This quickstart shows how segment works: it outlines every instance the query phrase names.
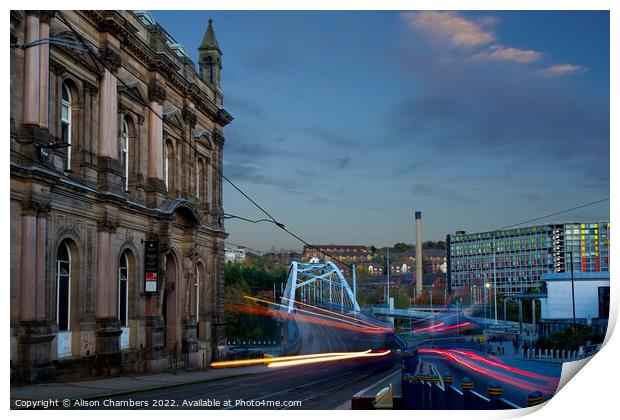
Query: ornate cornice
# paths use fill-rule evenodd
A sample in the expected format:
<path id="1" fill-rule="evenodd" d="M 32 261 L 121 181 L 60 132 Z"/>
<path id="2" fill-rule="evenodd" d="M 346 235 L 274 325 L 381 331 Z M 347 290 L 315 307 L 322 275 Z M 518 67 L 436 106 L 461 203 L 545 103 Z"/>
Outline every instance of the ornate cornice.
<path id="1" fill-rule="evenodd" d="M 66 67 L 60 63 L 56 61 L 50 60 L 50 64 L 49 65 L 52 72 L 58 75 L 63 76 L 66 71 Z"/>
<path id="2" fill-rule="evenodd" d="M 188 108 L 184 108 L 182 112 L 182 117 L 186 124 L 192 129 L 196 126 L 197 121 L 197 117 L 195 112 Z"/>
<path id="3" fill-rule="evenodd" d="M 41 214 L 45 215 L 49 213 L 51 208 L 49 204 L 42 202 L 34 200 L 29 200 L 22 203 L 22 214 L 37 215 Z"/>
<path id="4" fill-rule="evenodd" d="M 233 121 L 233 117 L 226 111 L 223 109 L 219 109 L 215 117 L 215 121 L 222 126 L 224 126 L 228 124 Z"/>
<path id="5" fill-rule="evenodd" d="M 88 81 L 84 80 L 83 82 L 84 92 L 91 96 L 91 97 L 97 95 L 99 91 L 98 87 L 94 84 Z"/>
<path id="6" fill-rule="evenodd" d="M 118 11 L 108 10 L 90 10 L 88 11 L 83 11 L 84 15 L 93 21 L 99 31 L 113 34 L 120 39 L 124 39 L 138 31 L 138 29 L 129 23 Z"/>
<path id="7" fill-rule="evenodd" d="M 113 219 L 109 216 L 104 216 L 103 218 L 97 221 L 98 232 L 99 231 L 103 231 L 112 233 L 115 232 L 119 225 L 118 219 Z"/>
<path id="8" fill-rule="evenodd" d="M 113 73 L 116 74 L 121 66 L 122 62 L 120 54 L 108 45 L 105 45 L 99 49 L 99 54 L 101 61 L 103 61 L 104 66 Z"/>
<path id="9" fill-rule="evenodd" d="M 223 135 L 217 131 L 213 133 L 213 139 L 215 143 L 219 145 L 223 145 L 225 143 L 225 139 Z"/>
<path id="10" fill-rule="evenodd" d="M 186 97 L 194 103 L 197 110 L 211 118 L 217 120 L 220 109 L 208 96 L 205 92 L 201 90 L 191 78 L 187 78 L 177 72 L 177 67 L 176 62 L 149 47 L 146 42 L 134 34 L 130 34 L 121 40 L 121 46 L 130 54 L 142 62 L 148 67 L 150 71 L 155 71 L 165 76 L 169 85 L 177 90 L 182 95 Z M 232 117 L 226 111 L 221 110 L 218 123 L 222 125 L 228 124 L 232 121 Z M 194 70 L 195 76 L 199 78 L 199 73 Z"/>
<path id="11" fill-rule="evenodd" d="M 44 10 L 46 11 L 41 11 L 40 18 L 40 22 L 43 23 L 50 23 L 51 19 L 54 18 L 54 17 L 57 12 L 56 11 L 48 10 Z"/>
<path id="12" fill-rule="evenodd" d="M 149 83 L 148 90 L 148 95 L 149 101 L 159 103 L 161 106 L 167 98 L 167 93 L 165 87 L 160 83 L 154 80 Z"/>

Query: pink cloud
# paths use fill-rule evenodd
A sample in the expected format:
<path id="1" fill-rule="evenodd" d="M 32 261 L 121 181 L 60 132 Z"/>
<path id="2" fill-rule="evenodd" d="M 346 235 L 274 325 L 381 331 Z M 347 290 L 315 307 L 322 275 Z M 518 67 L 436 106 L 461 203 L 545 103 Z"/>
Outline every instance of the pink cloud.
<path id="1" fill-rule="evenodd" d="M 530 63 L 539 59 L 542 55 L 542 53 L 534 50 L 527 50 L 511 47 L 506 47 L 498 45 L 495 45 L 490 47 L 488 51 L 477 54 L 473 57 L 476 59 L 513 62 L 523 64 Z"/>
<path id="2" fill-rule="evenodd" d="M 541 70 L 540 73 L 545 76 L 559 76 L 581 72 L 588 70 L 581 66 L 570 64 L 557 64 L 559 65 L 554 65 Z"/>
<path id="3" fill-rule="evenodd" d="M 402 15 L 410 29 L 416 30 L 449 43 L 454 47 L 470 47 L 492 43 L 495 39 L 495 33 L 486 30 L 480 25 L 453 12 L 421 11 L 404 13 Z"/>

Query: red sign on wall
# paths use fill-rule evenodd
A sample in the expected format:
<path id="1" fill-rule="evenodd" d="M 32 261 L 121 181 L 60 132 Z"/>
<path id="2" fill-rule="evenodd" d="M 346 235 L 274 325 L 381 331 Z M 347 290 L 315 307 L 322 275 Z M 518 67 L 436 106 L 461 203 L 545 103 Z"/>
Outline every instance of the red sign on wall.
<path id="1" fill-rule="evenodd" d="M 158 290 L 158 241 L 145 241 L 145 287 L 144 289 L 145 293 L 156 293 Z"/>

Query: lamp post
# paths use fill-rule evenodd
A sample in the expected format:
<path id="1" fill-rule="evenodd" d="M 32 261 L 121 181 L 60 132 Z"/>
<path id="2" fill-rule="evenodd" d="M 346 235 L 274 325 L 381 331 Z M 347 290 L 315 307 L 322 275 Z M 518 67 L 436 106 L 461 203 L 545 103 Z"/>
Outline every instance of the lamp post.
<path id="1" fill-rule="evenodd" d="M 433 313 L 433 295 L 434 283 L 431 290 L 429 290 L 430 296 L 430 305 L 431 313 Z"/>
<path id="2" fill-rule="evenodd" d="M 488 296 L 490 287 L 490 283 L 487 282 L 485 285 L 485 325 L 486 323 L 487 317 L 486 313 L 487 314 L 488 300 Z M 490 306 L 488 309 L 489 315 L 490 317 Z"/>
<path id="3" fill-rule="evenodd" d="M 387 285 L 386 298 L 386 302 L 389 309 L 390 302 L 390 298 L 389 294 L 390 294 L 389 288 L 390 276 L 390 271 L 389 252 L 389 245 L 386 250 L 387 270 Z"/>
<path id="4" fill-rule="evenodd" d="M 573 321 L 574 339 L 574 343 L 576 347 L 577 345 L 577 338 L 576 323 L 575 302 L 574 279 L 573 256 L 572 251 L 569 251 L 568 253 L 570 257 L 571 282 L 572 292 L 572 305 Z"/>
<path id="5" fill-rule="evenodd" d="M 495 323 L 496 325 L 498 321 L 497 312 L 497 295 L 496 262 L 496 256 L 495 235 L 495 231 L 493 234 L 493 242 L 492 240 L 493 248 L 493 277 L 494 299 L 494 317 Z"/>

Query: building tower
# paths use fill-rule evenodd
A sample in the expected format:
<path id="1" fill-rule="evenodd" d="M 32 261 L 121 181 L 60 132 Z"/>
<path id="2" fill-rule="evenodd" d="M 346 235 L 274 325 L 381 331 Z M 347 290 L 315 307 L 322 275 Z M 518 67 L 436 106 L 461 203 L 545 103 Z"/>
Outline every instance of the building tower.
<path id="1" fill-rule="evenodd" d="M 205 81 L 219 90 L 220 86 L 221 59 L 222 53 L 219 47 L 215 33 L 213 28 L 212 19 L 209 19 L 208 27 L 205 33 L 201 43 L 198 48 L 199 54 L 199 71 Z"/>
<path id="2" fill-rule="evenodd" d="M 416 243 L 415 247 L 416 251 L 416 296 L 421 296 L 423 288 L 423 262 L 422 239 L 421 212 L 416 210 L 415 215 L 416 237 Z"/>

